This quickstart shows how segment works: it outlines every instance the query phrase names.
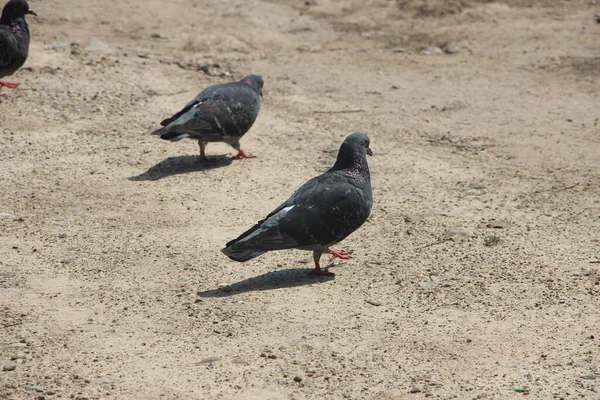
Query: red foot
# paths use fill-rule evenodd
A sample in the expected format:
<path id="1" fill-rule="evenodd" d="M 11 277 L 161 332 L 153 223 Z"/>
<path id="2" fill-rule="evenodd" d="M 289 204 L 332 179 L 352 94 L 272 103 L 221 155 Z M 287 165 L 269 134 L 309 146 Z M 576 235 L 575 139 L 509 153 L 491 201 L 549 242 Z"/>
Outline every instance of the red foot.
<path id="1" fill-rule="evenodd" d="M 4 81 L 0 81 L 0 88 L 4 86 L 8 87 L 9 88 L 15 88 L 19 86 L 19 83 L 8 82 Z"/>
<path id="2" fill-rule="evenodd" d="M 312 276 L 334 276 L 336 275 L 332 272 L 330 272 L 326 269 L 321 269 L 318 265 L 317 267 L 309 272 L 309 275 Z"/>
<path id="3" fill-rule="evenodd" d="M 353 253 L 352 251 L 338 250 L 329 250 L 325 252 L 332 255 L 332 260 L 336 258 L 342 259 L 345 260 L 349 259 L 351 254 Z"/>
<path id="4" fill-rule="evenodd" d="M 256 156 L 246 153 L 242 150 L 240 149 L 237 155 L 233 156 L 232 159 L 239 160 L 237 159 L 252 158 L 256 158 Z"/>

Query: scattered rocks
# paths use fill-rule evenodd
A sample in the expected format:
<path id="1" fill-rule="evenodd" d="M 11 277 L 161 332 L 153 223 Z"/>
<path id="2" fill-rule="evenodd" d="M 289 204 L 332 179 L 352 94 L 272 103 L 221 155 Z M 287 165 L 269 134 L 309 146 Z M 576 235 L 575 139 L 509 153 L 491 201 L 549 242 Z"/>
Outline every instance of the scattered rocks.
<path id="1" fill-rule="evenodd" d="M 111 53 L 113 52 L 112 48 L 108 46 L 108 45 L 99 39 L 95 37 L 91 37 L 88 41 L 85 46 L 86 50 L 94 52 L 103 53 Z"/>
<path id="2" fill-rule="evenodd" d="M 54 44 L 50 46 L 50 49 L 54 50 L 58 50 L 68 48 L 72 46 L 76 46 L 80 45 L 80 44 L 79 40 L 73 40 L 69 42 L 63 42 Z"/>
<path id="3" fill-rule="evenodd" d="M 16 369 L 17 368 L 17 364 L 15 362 L 9 361 L 3 367 L 3 371 L 12 371 Z"/>
<path id="4" fill-rule="evenodd" d="M 449 43 L 442 47 L 443 52 L 447 54 L 455 54 L 463 50 L 464 48 L 463 46 L 457 43 Z"/>
<path id="5" fill-rule="evenodd" d="M 408 223 L 413 223 L 417 221 L 418 220 L 418 216 L 416 215 L 405 215 L 404 221 Z"/>
<path id="6" fill-rule="evenodd" d="M 378 301 L 372 300 L 368 299 L 370 300 L 366 300 L 366 304 L 367 303 L 374 306 L 381 306 L 382 304 L 382 303 Z"/>
<path id="7" fill-rule="evenodd" d="M 421 393 L 422 391 L 422 389 L 417 387 L 415 387 L 411 389 L 407 392 L 413 394 L 417 393 Z"/>
<path id="8" fill-rule="evenodd" d="M 426 48 L 420 53 L 423 55 L 431 55 L 444 54 L 444 52 L 441 48 L 433 46 L 430 46 Z"/>
<path id="9" fill-rule="evenodd" d="M 461 241 L 466 240 L 474 236 L 474 233 L 470 230 L 466 228 L 462 227 L 459 227 L 455 228 L 448 229 L 444 237 L 447 240 L 451 240 L 456 242 L 460 242 Z"/>
<path id="10" fill-rule="evenodd" d="M 61 262 L 59 263 L 66 264 L 70 264 L 74 261 L 71 259 L 63 259 L 59 261 Z"/>
<path id="11" fill-rule="evenodd" d="M 151 36 L 151 38 L 157 39 L 161 39 L 164 40 L 169 39 L 169 36 L 165 34 L 161 33 L 152 33 Z"/>
<path id="12" fill-rule="evenodd" d="M 299 376 L 294 376 L 293 380 L 294 382 L 298 382 L 298 383 L 302 382 L 303 378 Z"/>
<path id="13" fill-rule="evenodd" d="M 468 189 L 466 190 L 458 196 L 460 198 L 474 196 L 479 196 L 485 193 L 486 192 L 478 189 Z"/>
<path id="14" fill-rule="evenodd" d="M 203 359 L 196 363 L 196 365 L 207 365 L 221 360 L 221 357 L 216 357 L 216 356 L 214 357 L 210 357 Z"/>
<path id="15" fill-rule="evenodd" d="M 508 222 L 507 221 L 491 219 L 486 226 L 489 228 L 502 229 L 506 228 L 508 226 Z"/>
<path id="16" fill-rule="evenodd" d="M 39 393 L 44 392 L 44 389 L 38 386 L 32 385 L 25 385 L 24 388 L 25 390 L 34 391 Z"/>
<path id="17" fill-rule="evenodd" d="M 584 375 L 579 377 L 582 379 L 587 380 L 595 380 L 596 378 L 596 376 L 594 375 Z"/>

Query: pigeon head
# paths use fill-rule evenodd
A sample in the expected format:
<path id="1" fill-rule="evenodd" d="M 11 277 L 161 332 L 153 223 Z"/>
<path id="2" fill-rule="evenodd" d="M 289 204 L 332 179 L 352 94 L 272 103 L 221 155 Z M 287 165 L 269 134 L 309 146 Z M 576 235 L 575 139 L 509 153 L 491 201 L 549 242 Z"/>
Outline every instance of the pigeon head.
<path id="1" fill-rule="evenodd" d="M 240 81 L 240 82 L 249 86 L 256 91 L 262 96 L 262 88 L 264 84 L 264 82 L 261 76 L 253 75 L 249 75 L 245 77 Z"/>
<path id="2" fill-rule="evenodd" d="M 10 20 L 14 18 L 23 18 L 27 13 L 36 16 L 38 15 L 35 12 L 29 9 L 29 6 L 26 0 L 10 0 L 4 7 L 2 13 L 2 21 Z"/>
<path id="3" fill-rule="evenodd" d="M 370 143 L 369 137 L 363 133 L 352 133 L 345 139 L 340 148 L 336 162 L 333 168 L 334 170 L 350 169 L 368 172 L 368 167 L 366 159 L 366 155 L 373 155 L 372 151 L 369 147 Z"/>

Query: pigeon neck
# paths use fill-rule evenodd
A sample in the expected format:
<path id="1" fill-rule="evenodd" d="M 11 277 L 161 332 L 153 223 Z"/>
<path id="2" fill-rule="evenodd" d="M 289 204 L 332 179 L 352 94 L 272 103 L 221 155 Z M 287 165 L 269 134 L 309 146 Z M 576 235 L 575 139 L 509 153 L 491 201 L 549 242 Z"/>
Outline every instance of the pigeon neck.
<path id="1" fill-rule="evenodd" d="M 367 162 L 366 157 L 360 150 L 354 150 L 352 151 L 340 151 L 337 159 L 332 169 L 335 170 L 342 170 L 349 171 L 354 174 L 357 173 L 364 177 L 369 177 L 369 171 Z"/>
<path id="2" fill-rule="evenodd" d="M 10 30 L 16 34 L 20 36 L 24 36 L 29 37 L 29 32 L 28 27 L 24 17 L 15 17 L 6 15 L 6 13 L 3 13 L 0 19 L 0 25 L 4 25 L 9 26 Z"/>

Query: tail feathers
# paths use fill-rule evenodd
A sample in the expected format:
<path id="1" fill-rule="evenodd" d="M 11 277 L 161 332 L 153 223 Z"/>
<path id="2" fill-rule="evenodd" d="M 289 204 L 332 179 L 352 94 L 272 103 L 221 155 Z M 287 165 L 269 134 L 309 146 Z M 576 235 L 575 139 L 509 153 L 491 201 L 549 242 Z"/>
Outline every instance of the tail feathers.
<path id="1" fill-rule="evenodd" d="M 154 130 L 152 134 L 156 135 L 160 135 L 160 138 L 164 140 L 177 141 L 184 139 L 189 137 L 189 134 L 170 131 L 165 127 Z"/>
<path id="2" fill-rule="evenodd" d="M 175 120 L 177 118 L 172 117 L 170 118 L 165 119 L 159 124 L 164 127 L 165 127 Z"/>
<path id="3" fill-rule="evenodd" d="M 235 249 L 234 246 L 229 246 L 220 250 L 231 259 L 240 262 L 244 262 L 259 256 L 265 253 L 265 250 L 247 249 Z"/>

